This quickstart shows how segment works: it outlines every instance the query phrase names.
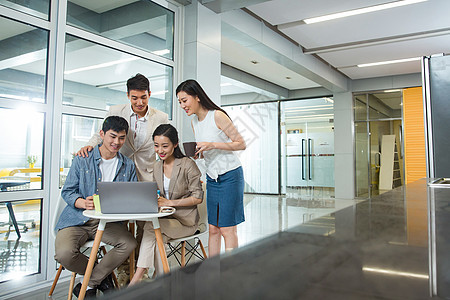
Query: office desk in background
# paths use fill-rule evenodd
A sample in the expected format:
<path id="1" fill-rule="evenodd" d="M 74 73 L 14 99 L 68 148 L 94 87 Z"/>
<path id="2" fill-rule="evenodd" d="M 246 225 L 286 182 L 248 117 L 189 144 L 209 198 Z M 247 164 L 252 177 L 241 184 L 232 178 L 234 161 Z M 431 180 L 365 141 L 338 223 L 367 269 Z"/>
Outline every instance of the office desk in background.
<path id="1" fill-rule="evenodd" d="M 22 238 L 21 237 L 20 232 L 17 221 L 15 217 L 14 211 L 12 205 L 10 201 L 5 201 L 7 202 L 4 202 L 8 210 L 10 220 L 6 223 L 0 223 L 0 226 L 9 225 L 13 225 L 15 229 L 18 239 Z M 9 187 L 13 187 L 25 185 L 30 183 L 31 182 L 26 180 L 6 179 L 0 179 L 0 190 L 1 192 L 5 192 L 7 191 Z"/>

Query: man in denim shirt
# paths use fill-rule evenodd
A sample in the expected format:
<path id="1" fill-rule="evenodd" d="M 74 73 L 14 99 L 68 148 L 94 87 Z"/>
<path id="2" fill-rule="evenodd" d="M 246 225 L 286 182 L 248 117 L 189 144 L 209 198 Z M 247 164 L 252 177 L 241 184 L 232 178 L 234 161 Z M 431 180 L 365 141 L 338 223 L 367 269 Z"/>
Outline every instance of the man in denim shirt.
<path id="1" fill-rule="evenodd" d="M 80 252 L 80 248 L 88 239 L 94 239 L 98 226 L 99 220 L 87 218 L 82 214 L 85 209 L 94 209 L 93 195 L 97 193 L 97 181 L 137 181 L 135 166 L 133 162 L 119 152 L 125 141 L 128 130 L 128 123 L 124 118 L 117 116 L 109 116 L 104 122 L 100 133 L 103 143 L 92 150 L 87 157 L 74 157 L 71 167 L 61 194 L 67 205 L 63 210 L 56 226 L 57 234 L 55 242 L 55 259 L 67 269 L 78 274 L 84 274 L 88 263 L 88 258 Z M 107 223 L 102 239 L 103 242 L 114 247 L 101 260 L 94 268 L 86 292 L 86 296 L 95 296 L 98 288 L 103 292 L 112 288 L 111 273 L 117 267 L 122 264 L 137 245 L 136 241 L 125 225 L 119 222 Z M 81 286 L 80 282 L 74 289 L 74 294 L 78 297 Z"/>

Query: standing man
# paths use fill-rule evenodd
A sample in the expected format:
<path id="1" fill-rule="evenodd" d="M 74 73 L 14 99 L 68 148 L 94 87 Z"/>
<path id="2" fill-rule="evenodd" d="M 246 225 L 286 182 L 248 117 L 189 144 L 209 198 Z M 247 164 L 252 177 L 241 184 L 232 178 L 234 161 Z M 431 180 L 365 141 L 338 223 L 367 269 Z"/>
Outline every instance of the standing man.
<path id="1" fill-rule="evenodd" d="M 130 103 L 116 105 L 111 107 L 105 117 L 113 115 L 125 118 L 130 126 L 125 143 L 120 152 L 131 159 L 136 165 L 137 176 L 139 181 L 152 181 L 153 165 L 156 159 L 152 137 L 153 132 L 159 125 L 168 123 L 168 114 L 148 106 L 148 102 L 151 94 L 149 81 L 143 74 L 138 74 L 127 81 L 127 95 Z M 99 134 L 96 134 L 89 140 L 88 145 L 79 150 L 76 155 L 86 157 L 93 148 L 101 142 Z"/>
<path id="2" fill-rule="evenodd" d="M 61 196 L 67 204 L 60 216 L 55 229 L 58 230 L 55 241 L 55 259 L 68 270 L 84 275 L 89 259 L 84 254 L 80 252 L 80 248 L 87 240 L 95 238 L 99 221 L 98 219 L 91 219 L 83 215 L 83 211 L 94 209 L 93 195 L 97 193 L 97 181 L 137 181 L 135 167 L 131 160 L 118 152 L 125 142 L 129 125 L 125 119 L 117 116 L 106 117 L 99 134 L 102 141 L 101 146 L 96 145 L 88 157 L 74 157 L 73 161 L 63 188 L 61 192 Z M 104 293 L 113 288 L 111 272 L 125 261 L 137 245 L 136 241 L 123 223 L 119 222 L 114 222 L 106 224 L 102 239 L 103 242 L 114 247 L 108 251 L 94 268 L 86 292 L 86 296 L 95 296 L 98 288 Z M 81 282 L 74 288 L 73 293 L 78 297 L 81 287 Z M 126 205 L 126 198 L 123 203 Z"/>
<path id="3" fill-rule="evenodd" d="M 131 159 L 135 163 L 137 176 L 139 181 L 153 181 L 153 166 L 156 160 L 156 156 L 154 150 L 154 145 L 152 137 L 153 132 L 159 125 L 168 123 L 168 115 L 165 113 L 149 106 L 148 103 L 151 93 L 149 80 L 143 75 L 138 73 L 127 81 L 127 96 L 130 103 L 121 104 L 110 107 L 106 117 L 114 115 L 123 117 L 128 121 L 129 129 L 125 143 L 120 152 Z M 77 153 L 78 156 L 87 157 L 89 152 L 97 145 L 101 142 L 99 134 L 95 134 L 88 143 L 88 145 L 80 149 Z M 136 239 L 139 246 L 142 239 L 144 221 L 137 221 L 137 228 Z"/>

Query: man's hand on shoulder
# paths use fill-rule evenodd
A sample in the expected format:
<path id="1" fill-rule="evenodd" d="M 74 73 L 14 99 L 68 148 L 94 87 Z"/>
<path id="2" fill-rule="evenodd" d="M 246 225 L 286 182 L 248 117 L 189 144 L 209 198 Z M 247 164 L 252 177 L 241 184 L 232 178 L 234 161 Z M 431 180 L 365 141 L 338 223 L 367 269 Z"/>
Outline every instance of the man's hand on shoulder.
<path id="1" fill-rule="evenodd" d="M 74 155 L 84 157 L 88 157 L 90 151 L 92 151 L 93 147 L 91 146 L 87 146 L 83 147 Z"/>
<path id="2" fill-rule="evenodd" d="M 88 196 L 86 199 L 80 198 L 77 199 L 75 203 L 75 207 L 81 209 L 91 210 L 95 209 L 94 203 L 93 200 L 93 196 Z"/>

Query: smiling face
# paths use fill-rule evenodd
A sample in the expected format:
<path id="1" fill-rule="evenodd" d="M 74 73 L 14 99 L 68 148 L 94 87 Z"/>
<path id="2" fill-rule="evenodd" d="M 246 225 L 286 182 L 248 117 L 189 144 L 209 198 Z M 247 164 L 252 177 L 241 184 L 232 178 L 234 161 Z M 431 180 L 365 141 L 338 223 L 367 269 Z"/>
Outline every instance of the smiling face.
<path id="1" fill-rule="evenodd" d="M 174 145 L 168 137 L 161 135 L 154 137 L 154 148 L 155 152 L 159 155 L 160 159 L 166 161 L 174 158 L 173 155 L 175 149 L 178 144 Z"/>
<path id="2" fill-rule="evenodd" d="M 201 108 L 200 99 L 196 96 L 192 96 L 183 91 L 180 91 L 177 95 L 178 101 L 180 105 L 180 106 L 187 114 L 189 116 L 198 112 Z"/>
<path id="3" fill-rule="evenodd" d="M 150 95 L 149 91 L 147 90 L 130 90 L 127 95 L 128 95 L 129 100 L 130 100 L 133 111 L 141 117 L 145 116 L 146 113 L 148 109 L 148 103 Z"/>
<path id="4" fill-rule="evenodd" d="M 100 130 L 100 137 L 101 137 L 103 141 L 102 148 L 114 156 L 115 156 L 125 142 L 126 138 L 126 134 L 127 134 L 125 130 L 118 132 L 115 131 L 110 129 L 106 133 L 102 130 Z"/>

